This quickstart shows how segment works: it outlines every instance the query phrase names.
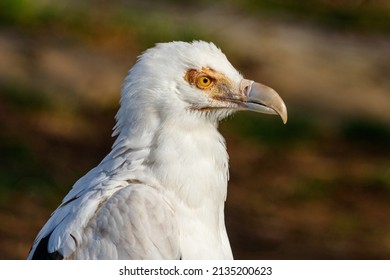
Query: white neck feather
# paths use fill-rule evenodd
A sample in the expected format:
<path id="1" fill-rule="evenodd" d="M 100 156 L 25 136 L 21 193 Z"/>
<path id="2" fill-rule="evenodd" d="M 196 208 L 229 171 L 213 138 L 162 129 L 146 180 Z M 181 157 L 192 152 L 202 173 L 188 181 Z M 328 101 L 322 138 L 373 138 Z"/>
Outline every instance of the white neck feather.
<path id="1" fill-rule="evenodd" d="M 117 126 L 118 137 L 113 146 L 113 151 L 107 156 L 113 160 L 121 159 L 127 163 L 122 164 L 123 171 L 131 179 L 136 179 L 151 185 L 176 194 L 188 206 L 196 208 L 209 203 L 217 206 L 223 204 L 226 198 L 228 174 L 228 157 L 223 136 L 217 131 L 216 122 L 203 118 L 199 118 L 194 112 L 188 111 L 179 118 L 174 114 L 170 114 L 171 117 L 162 119 L 162 115 L 152 111 L 141 111 L 136 109 L 126 119 L 127 124 L 121 127 Z"/>

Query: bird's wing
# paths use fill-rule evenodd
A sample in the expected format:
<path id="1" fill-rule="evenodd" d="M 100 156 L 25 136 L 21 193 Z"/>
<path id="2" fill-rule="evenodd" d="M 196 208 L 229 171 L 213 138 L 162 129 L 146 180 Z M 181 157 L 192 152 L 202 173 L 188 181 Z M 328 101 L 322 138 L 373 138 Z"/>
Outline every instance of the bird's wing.
<path id="1" fill-rule="evenodd" d="M 139 182 L 125 186 L 120 184 L 116 187 L 88 190 L 66 200 L 56 210 L 38 235 L 29 254 L 29 259 L 157 259 L 180 259 L 179 235 L 173 211 L 164 195 L 155 189 Z"/>

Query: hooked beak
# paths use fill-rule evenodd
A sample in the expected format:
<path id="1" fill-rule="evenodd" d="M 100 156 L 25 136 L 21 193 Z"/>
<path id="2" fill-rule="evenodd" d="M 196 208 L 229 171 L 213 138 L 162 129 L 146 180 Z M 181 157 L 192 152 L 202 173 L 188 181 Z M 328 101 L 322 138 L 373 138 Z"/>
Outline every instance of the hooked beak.
<path id="1" fill-rule="evenodd" d="M 284 124 L 287 122 L 288 115 L 286 106 L 281 98 L 276 91 L 271 88 L 259 83 L 252 81 L 244 79 L 241 83 L 240 88 L 244 99 L 242 104 L 243 108 L 249 110 L 261 113 L 269 114 L 278 115 L 280 116 Z"/>

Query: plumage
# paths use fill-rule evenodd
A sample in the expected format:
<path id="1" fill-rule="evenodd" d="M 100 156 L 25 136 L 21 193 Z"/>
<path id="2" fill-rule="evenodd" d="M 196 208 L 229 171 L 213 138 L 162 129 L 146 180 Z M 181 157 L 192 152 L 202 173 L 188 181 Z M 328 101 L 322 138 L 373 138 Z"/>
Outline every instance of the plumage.
<path id="1" fill-rule="evenodd" d="M 117 122 L 112 135 L 117 137 L 111 151 L 100 164 L 78 180 L 38 234 L 29 254 L 28 259 L 232 259 L 233 257 L 225 227 L 224 216 L 224 205 L 227 193 L 228 171 L 228 157 L 224 139 L 217 129 L 218 121 L 238 110 L 250 110 L 271 114 L 279 114 L 285 123 L 287 119 L 286 107 L 280 97 L 271 89 L 243 78 L 214 44 L 200 41 L 190 43 L 176 42 L 158 44 L 142 54 L 125 79 L 122 90 L 121 105 L 116 117 Z"/>

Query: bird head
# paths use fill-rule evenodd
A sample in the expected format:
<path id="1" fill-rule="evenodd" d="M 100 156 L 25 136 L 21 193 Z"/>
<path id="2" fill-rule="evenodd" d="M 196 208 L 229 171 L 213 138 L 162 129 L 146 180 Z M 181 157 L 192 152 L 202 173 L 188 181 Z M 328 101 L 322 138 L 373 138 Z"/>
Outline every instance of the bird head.
<path id="1" fill-rule="evenodd" d="M 131 70 L 125 81 L 122 92 L 122 110 L 134 110 L 142 113 L 157 114 L 161 117 L 171 116 L 182 117 L 184 112 L 194 113 L 217 121 L 236 111 L 247 110 L 268 114 L 275 114 L 280 116 L 285 124 L 287 120 L 287 110 L 282 98 L 272 89 L 259 83 L 245 79 L 231 64 L 221 50 L 212 43 L 200 41 L 195 41 L 191 43 L 179 42 L 161 43 L 152 48 L 145 51 Z"/>

